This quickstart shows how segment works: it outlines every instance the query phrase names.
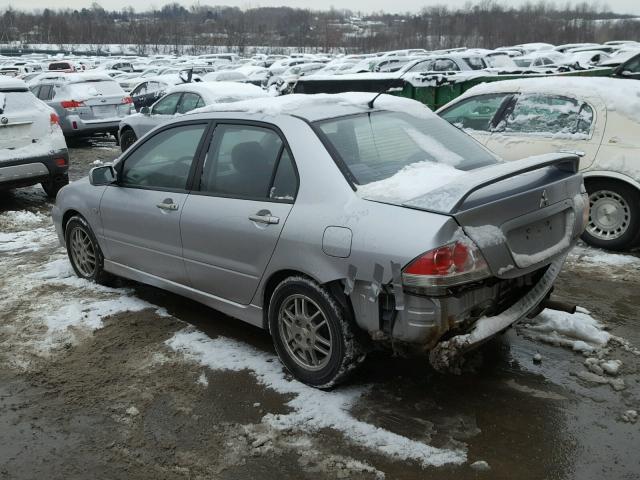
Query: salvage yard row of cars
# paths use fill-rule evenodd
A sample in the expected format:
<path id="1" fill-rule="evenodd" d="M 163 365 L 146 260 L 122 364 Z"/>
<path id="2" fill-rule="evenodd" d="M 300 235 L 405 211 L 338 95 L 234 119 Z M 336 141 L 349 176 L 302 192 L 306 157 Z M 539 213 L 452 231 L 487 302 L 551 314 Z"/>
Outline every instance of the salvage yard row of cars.
<path id="1" fill-rule="evenodd" d="M 423 104 L 407 98 L 366 92 L 317 95 L 291 94 L 223 76 L 197 79 L 193 71 L 172 73 L 180 80 L 150 105 L 136 109 L 134 100 L 108 72 L 95 69 L 82 72 L 43 73 L 29 82 L 0 76 L 0 186 L 10 188 L 41 183 L 48 195 L 57 199 L 53 211 L 54 226 L 78 277 L 105 283 L 114 275 L 140 281 L 189 297 L 270 332 L 280 359 L 298 380 L 325 389 L 343 381 L 365 357 L 373 343 L 427 351 L 434 368 L 453 368 L 462 355 L 524 317 L 559 304 L 549 301 L 551 289 L 570 249 L 581 238 L 593 245 L 618 250 L 633 248 L 640 239 L 640 83 L 632 79 L 555 76 L 479 84 L 434 113 Z M 66 138 L 98 133 L 115 134 L 123 153 L 113 164 L 93 168 L 87 178 L 68 185 Z M 391 52 L 400 57 L 414 52 Z"/>

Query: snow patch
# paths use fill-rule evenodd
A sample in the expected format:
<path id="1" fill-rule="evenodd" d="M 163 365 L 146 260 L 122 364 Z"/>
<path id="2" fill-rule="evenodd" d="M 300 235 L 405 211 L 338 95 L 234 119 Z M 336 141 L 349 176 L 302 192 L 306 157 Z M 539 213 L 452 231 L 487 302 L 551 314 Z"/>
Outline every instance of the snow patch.
<path id="1" fill-rule="evenodd" d="M 267 414 L 262 422 L 277 430 L 317 431 L 324 428 L 331 428 L 340 432 L 355 444 L 384 454 L 399 460 L 413 460 L 425 467 L 452 464 L 462 464 L 466 459 L 465 451 L 436 448 L 394 433 L 390 431 L 356 419 L 348 412 L 367 389 L 350 387 L 330 392 L 317 390 L 291 379 L 283 373 L 281 365 L 275 356 L 254 349 L 234 340 L 220 337 L 212 339 L 203 333 L 190 328 L 178 332 L 166 342 L 170 348 L 183 354 L 186 358 L 213 369 L 237 371 L 250 370 L 261 384 L 279 393 L 294 396 L 287 404 L 293 411 L 286 414 Z"/>
<path id="2" fill-rule="evenodd" d="M 506 243 L 506 239 L 503 232 L 499 227 L 492 225 L 486 225 L 482 226 L 474 227 L 471 226 L 463 228 L 467 234 L 474 242 L 477 246 L 481 249 Z M 498 275 L 515 267 L 511 266 L 502 268 L 498 273 Z"/>
<path id="3" fill-rule="evenodd" d="M 564 346 L 580 352 L 592 352 L 605 346 L 612 336 L 604 330 L 604 325 L 588 314 L 578 311 L 574 314 L 546 309 L 538 316 L 521 326 L 519 330 L 527 337 L 555 345 Z"/>

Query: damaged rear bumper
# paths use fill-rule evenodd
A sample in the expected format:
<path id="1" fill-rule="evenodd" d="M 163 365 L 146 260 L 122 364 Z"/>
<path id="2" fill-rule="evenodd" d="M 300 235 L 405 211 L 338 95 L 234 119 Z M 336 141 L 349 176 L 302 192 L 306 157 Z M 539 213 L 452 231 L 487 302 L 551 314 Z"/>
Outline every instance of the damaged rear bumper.
<path id="1" fill-rule="evenodd" d="M 504 311 L 496 316 L 484 317 L 475 322 L 468 333 L 457 335 L 437 344 L 430 352 L 430 362 L 436 370 L 448 370 L 466 352 L 478 346 L 529 314 L 543 301 L 550 291 L 563 266 L 566 255 L 552 263 L 539 281 L 527 294 Z"/>

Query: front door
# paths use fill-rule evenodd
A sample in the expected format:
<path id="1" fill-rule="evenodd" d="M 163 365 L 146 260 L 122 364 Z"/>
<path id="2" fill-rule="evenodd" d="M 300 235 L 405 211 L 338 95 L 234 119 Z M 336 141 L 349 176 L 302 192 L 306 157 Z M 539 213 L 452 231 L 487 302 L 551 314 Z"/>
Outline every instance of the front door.
<path id="1" fill-rule="evenodd" d="M 244 305 L 249 304 L 272 255 L 293 204 L 297 190 L 297 179 L 293 159 L 277 132 L 265 126 L 229 124 L 218 124 L 213 134 L 204 164 L 199 175 L 199 192 L 193 192 L 186 201 L 181 219 L 181 229 L 185 266 L 193 287 L 204 292 Z"/>
<path id="2" fill-rule="evenodd" d="M 106 259 L 180 284 L 188 284 L 183 261 L 180 233 L 180 219 L 188 194 L 187 188 L 191 172 L 207 123 L 193 123 L 175 126 L 159 131 L 127 154 L 117 168 L 119 173 L 118 184 L 107 187 L 100 203 L 100 214 L 102 222 L 102 236 Z"/>

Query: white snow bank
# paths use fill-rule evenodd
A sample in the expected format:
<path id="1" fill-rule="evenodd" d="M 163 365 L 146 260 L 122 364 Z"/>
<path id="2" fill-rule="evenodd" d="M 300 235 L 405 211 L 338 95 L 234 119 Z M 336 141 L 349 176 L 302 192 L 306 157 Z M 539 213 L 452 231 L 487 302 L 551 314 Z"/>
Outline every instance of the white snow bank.
<path id="1" fill-rule="evenodd" d="M 399 460 L 413 460 L 419 462 L 423 467 L 462 463 L 467 459 L 464 451 L 436 448 L 428 445 L 354 418 L 349 412 L 351 408 L 367 389 L 361 388 L 345 388 L 330 392 L 321 391 L 307 386 L 287 377 L 284 373 L 277 357 L 254 349 L 244 344 L 231 339 L 221 337 L 213 339 L 201 332 L 189 328 L 178 332 L 166 342 L 168 346 L 188 358 L 212 369 L 237 371 L 250 370 L 261 384 L 279 393 L 295 397 L 286 404 L 293 410 L 287 414 L 268 414 L 263 418 L 263 422 L 278 430 L 298 429 L 306 432 L 329 428 L 337 430 L 355 444 L 384 454 Z"/>
<path id="2" fill-rule="evenodd" d="M 575 246 L 568 257 L 568 261 L 575 264 L 585 264 L 586 266 L 605 267 L 640 267 L 640 258 L 632 255 L 619 254 L 589 247 Z"/>
<path id="3" fill-rule="evenodd" d="M 5 212 L 0 214 L 0 228 L 4 231 L 9 229 L 13 229 L 36 226 L 45 223 L 49 218 L 45 215 L 36 211 L 36 213 L 22 209 L 21 211 L 13 211 Z"/>
<path id="4" fill-rule="evenodd" d="M 374 198 L 380 201 L 401 202 L 415 198 L 430 190 L 435 189 L 447 184 L 466 172 L 456 169 L 450 165 L 428 161 L 420 161 L 406 166 L 390 177 L 382 180 L 359 186 L 357 192 L 362 198 Z"/>
<path id="5" fill-rule="evenodd" d="M 230 103 L 219 103 L 203 107 L 192 111 L 192 113 L 198 113 L 228 111 L 239 111 L 249 113 L 260 113 L 268 115 L 293 114 L 303 108 L 320 107 L 324 106 L 329 107 L 341 106 L 356 107 L 365 110 L 369 110 L 368 103 L 378 94 L 363 92 L 348 92 L 337 94 L 293 94 L 276 97 L 257 98 L 248 100 Z M 423 104 L 411 99 L 383 94 L 376 99 L 375 106 L 378 109 L 401 112 L 424 118 L 432 118 L 436 115 Z"/>
<path id="6" fill-rule="evenodd" d="M 40 250 L 43 246 L 56 240 L 56 234 L 49 228 L 35 228 L 32 230 L 24 230 L 16 232 L 10 232 L 6 233 L 0 232 L 0 253 L 16 254 Z"/>
<path id="7" fill-rule="evenodd" d="M 574 314 L 552 310 L 545 310 L 540 314 L 520 327 L 520 331 L 530 338 L 561 346 L 565 346 L 581 352 L 591 352 L 605 346 L 611 338 L 610 334 L 604 330 L 603 324 L 584 311 L 579 311 Z"/>

